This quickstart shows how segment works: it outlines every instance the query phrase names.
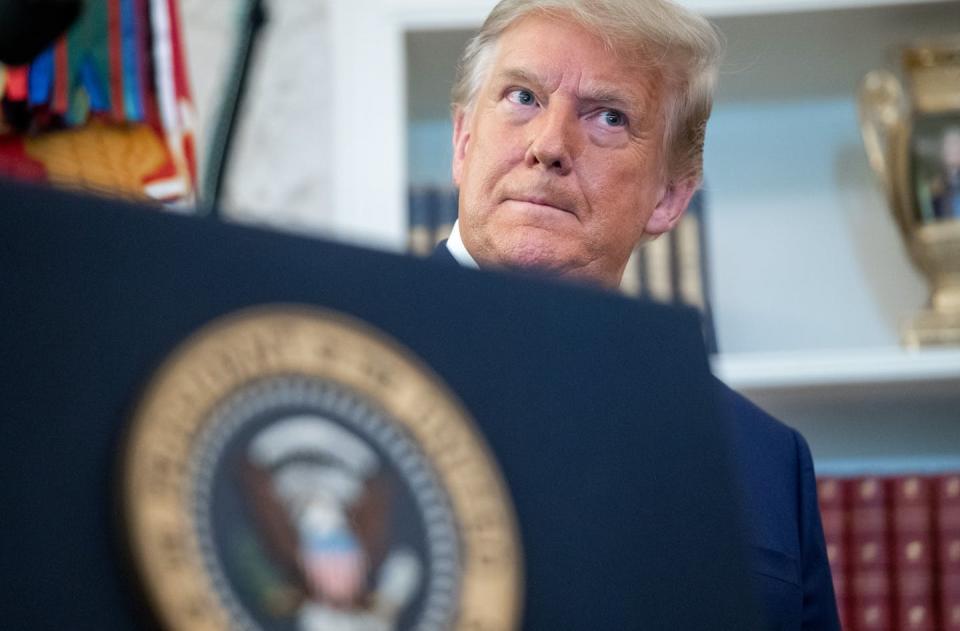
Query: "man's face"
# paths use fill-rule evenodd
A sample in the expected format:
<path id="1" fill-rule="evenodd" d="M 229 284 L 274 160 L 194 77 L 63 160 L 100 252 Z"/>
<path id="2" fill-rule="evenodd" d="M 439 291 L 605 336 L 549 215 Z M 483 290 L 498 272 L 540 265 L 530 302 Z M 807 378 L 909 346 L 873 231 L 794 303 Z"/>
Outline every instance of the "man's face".
<path id="1" fill-rule="evenodd" d="M 483 267 L 539 268 L 552 274 L 616 287 L 632 250 L 645 234 L 654 235 L 670 230 L 686 206 L 697 182 L 692 179 L 672 183 L 665 171 L 663 151 L 664 100 L 658 71 L 620 58 L 590 32 L 570 22 L 543 16 L 529 16 L 512 25 L 500 38 L 494 62 L 469 111 L 457 115 L 454 133 L 454 178 L 460 189 L 460 227 L 465 246 Z"/>

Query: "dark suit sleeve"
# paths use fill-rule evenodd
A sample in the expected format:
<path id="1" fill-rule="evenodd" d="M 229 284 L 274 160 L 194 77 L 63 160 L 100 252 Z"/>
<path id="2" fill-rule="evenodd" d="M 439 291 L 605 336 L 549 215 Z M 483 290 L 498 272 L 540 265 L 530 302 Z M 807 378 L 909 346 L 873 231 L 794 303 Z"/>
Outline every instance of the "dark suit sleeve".
<path id="1" fill-rule="evenodd" d="M 802 629 L 812 631 L 839 631 L 840 627 L 818 504 L 814 469 L 810 450 L 804 438 L 798 433 L 794 431 L 800 475 L 799 509 L 803 599 Z"/>

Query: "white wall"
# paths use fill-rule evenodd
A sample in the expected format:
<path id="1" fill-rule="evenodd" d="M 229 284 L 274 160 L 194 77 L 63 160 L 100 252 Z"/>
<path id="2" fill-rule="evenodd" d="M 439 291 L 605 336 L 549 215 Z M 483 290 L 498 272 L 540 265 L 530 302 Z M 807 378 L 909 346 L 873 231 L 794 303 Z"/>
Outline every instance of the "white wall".
<path id="1" fill-rule="evenodd" d="M 225 214 L 238 220 L 309 232 L 326 232 L 331 220 L 331 121 L 330 41 L 327 3 L 322 0 L 267 0 L 268 21 L 261 38 L 250 76 L 245 107 L 234 143 L 234 153 L 224 192 Z M 198 111 L 201 170 L 205 165 L 206 149 L 219 113 L 221 89 L 230 71 L 242 4 L 237 0 L 180 0 L 195 103 Z"/>

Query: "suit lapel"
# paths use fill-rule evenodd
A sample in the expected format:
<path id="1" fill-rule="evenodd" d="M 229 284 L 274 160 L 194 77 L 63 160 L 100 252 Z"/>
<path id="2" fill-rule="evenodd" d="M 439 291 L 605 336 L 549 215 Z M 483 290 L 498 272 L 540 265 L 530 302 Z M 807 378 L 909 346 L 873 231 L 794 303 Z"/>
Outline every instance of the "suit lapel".
<path id="1" fill-rule="evenodd" d="M 447 246 L 447 240 L 445 239 L 439 242 L 429 257 L 428 259 L 446 264 L 458 265 L 459 264 Z"/>

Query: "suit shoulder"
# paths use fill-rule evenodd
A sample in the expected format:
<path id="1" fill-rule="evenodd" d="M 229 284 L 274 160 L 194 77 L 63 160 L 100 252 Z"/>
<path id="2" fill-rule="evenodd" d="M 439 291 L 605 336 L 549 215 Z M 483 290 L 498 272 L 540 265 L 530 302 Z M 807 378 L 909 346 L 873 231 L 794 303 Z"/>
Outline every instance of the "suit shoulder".
<path id="1" fill-rule="evenodd" d="M 746 425 L 749 430 L 757 432 L 784 440 L 794 440 L 799 436 L 798 432 L 759 407 L 742 395 L 718 380 L 719 387 L 721 391 L 721 398 L 732 412 L 737 425 Z"/>
<path id="2" fill-rule="evenodd" d="M 735 442 L 742 448 L 752 451 L 759 449 L 778 456 L 777 460 L 783 464 L 801 465 L 806 468 L 811 459 L 809 448 L 803 436 L 797 431 L 774 417 L 725 384 L 718 381 L 722 399 L 732 415 L 732 426 Z"/>

